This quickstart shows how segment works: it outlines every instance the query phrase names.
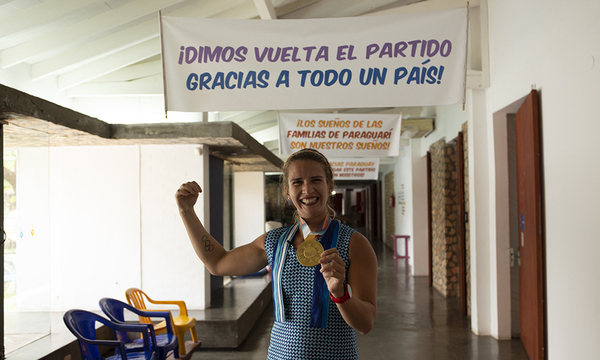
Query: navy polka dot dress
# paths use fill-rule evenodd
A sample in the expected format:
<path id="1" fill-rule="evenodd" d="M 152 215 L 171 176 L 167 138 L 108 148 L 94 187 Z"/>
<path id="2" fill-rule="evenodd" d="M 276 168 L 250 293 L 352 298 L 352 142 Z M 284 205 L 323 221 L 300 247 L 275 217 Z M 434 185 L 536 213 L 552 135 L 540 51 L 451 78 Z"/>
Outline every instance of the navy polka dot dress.
<path id="1" fill-rule="evenodd" d="M 329 299 L 327 324 L 326 328 L 309 327 L 310 320 L 314 273 L 314 267 L 303 267 L 298 261 L 296 255 L 296 249 L 292 246 L 288 246 L 283 272 L 281 284 L 285 315 L 285 321 L 275 321 L 272 330 L 268 359 L 287 360 L 315 360 L 319 359 L 328 360 L 341 359 L 345 360 L 358 359 L 358 353 L 355 330 L 346 324 L 335 304 Z M 349 261 L 348 254 L 350 239 L 355 230 L 345 225 L 340 224 L 337 248 L 342 259 L 346 264 L 346 272 L 348 271 Z M 265 249 L 271 269 L 273 266 L 273 250 L 279 238 L 288 228 L 278 228 L 267 233 L 265 244 Z"/>

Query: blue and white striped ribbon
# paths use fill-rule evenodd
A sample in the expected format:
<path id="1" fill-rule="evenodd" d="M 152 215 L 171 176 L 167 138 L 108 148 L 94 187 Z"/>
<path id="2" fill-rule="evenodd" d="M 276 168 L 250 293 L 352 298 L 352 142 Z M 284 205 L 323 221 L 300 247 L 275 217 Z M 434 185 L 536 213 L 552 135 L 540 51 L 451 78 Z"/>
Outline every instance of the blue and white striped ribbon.
<path id="1" fill-rule="evenodd" d="M 275 313 L 275 321 L 285 321 L 285 316 L 282 291 L 282 274 L 285 262 L 288 247 L 300 224 L 297 223 L 288 229 L 278 240 L 274 250 L 273 265 L 272 273 L 273 275 L 273 297 Z"/>

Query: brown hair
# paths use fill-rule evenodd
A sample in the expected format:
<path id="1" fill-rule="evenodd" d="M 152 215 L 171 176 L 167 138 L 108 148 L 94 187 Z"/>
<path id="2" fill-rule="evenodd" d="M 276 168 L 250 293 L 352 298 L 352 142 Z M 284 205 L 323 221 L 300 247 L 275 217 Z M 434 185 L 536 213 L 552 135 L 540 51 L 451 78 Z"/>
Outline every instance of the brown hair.
<path id="1" fill-rule="evenodd" d="M 301 160 L 309 160 L 317 162 L 321 164 L 325 172 L 327 184 L 333 183 L 333 171 L 329 162 L 325 156 L 317 150 L 310 148 L 306 148 L 296 152 L 289 156 L 282 167 L 281 181 L 284 188 L 288 188 L 288 180 L 289 166 L 295 162 Z M 327 210 L 328 214 L 332 219 L 335 218 L 335 211 L 331 204 L 332 200 L 331 196 L 328 196 L 327 203 Z M 294 220 L 299 221 L 297 209 L 294 214 Z"/>

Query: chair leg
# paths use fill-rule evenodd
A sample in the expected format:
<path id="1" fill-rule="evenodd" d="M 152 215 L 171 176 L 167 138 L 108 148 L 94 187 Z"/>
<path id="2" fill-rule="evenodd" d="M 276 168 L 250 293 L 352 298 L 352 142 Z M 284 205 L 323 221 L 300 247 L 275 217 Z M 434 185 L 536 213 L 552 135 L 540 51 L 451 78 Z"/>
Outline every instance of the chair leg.
<path id="1" fill-rule="evenodd" d="M 179 337 L 178 339 L 178 343 L 177 347 L 173 350 L 173 354 L 174 358 L 178 359 L 180 358 L 179 347 Z"/>
<path id="2" fill-rule="evenodd" d="M 196 329 L 195 326 L 194 326 L 190 328 L 191 334 L 191 335 L 193 342 L 198 342 L 198 338 L 196 333 Z"/>
<path id="3" fill-rule="evenodd" d="M 175 328 L 175 333 L 178 339 L 179 353 L 181 355 L 186 355 L 185 341 L 184 337 L 185 333 L 185 329 L 181 329 L 177 328 L 176 330 Z"/>

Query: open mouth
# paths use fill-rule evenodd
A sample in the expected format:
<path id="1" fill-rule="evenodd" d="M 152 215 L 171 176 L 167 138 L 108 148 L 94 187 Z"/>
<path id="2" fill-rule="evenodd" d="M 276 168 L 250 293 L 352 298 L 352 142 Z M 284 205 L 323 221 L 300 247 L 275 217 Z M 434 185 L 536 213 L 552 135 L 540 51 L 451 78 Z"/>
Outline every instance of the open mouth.
<path id="1" fill-rule="evenodd" d="M 312 198 L 308 198 L 299 200 L 304 204 L 306 204 L 308 205 L 316 203 L 318 200 L 317 196 Z"/>

